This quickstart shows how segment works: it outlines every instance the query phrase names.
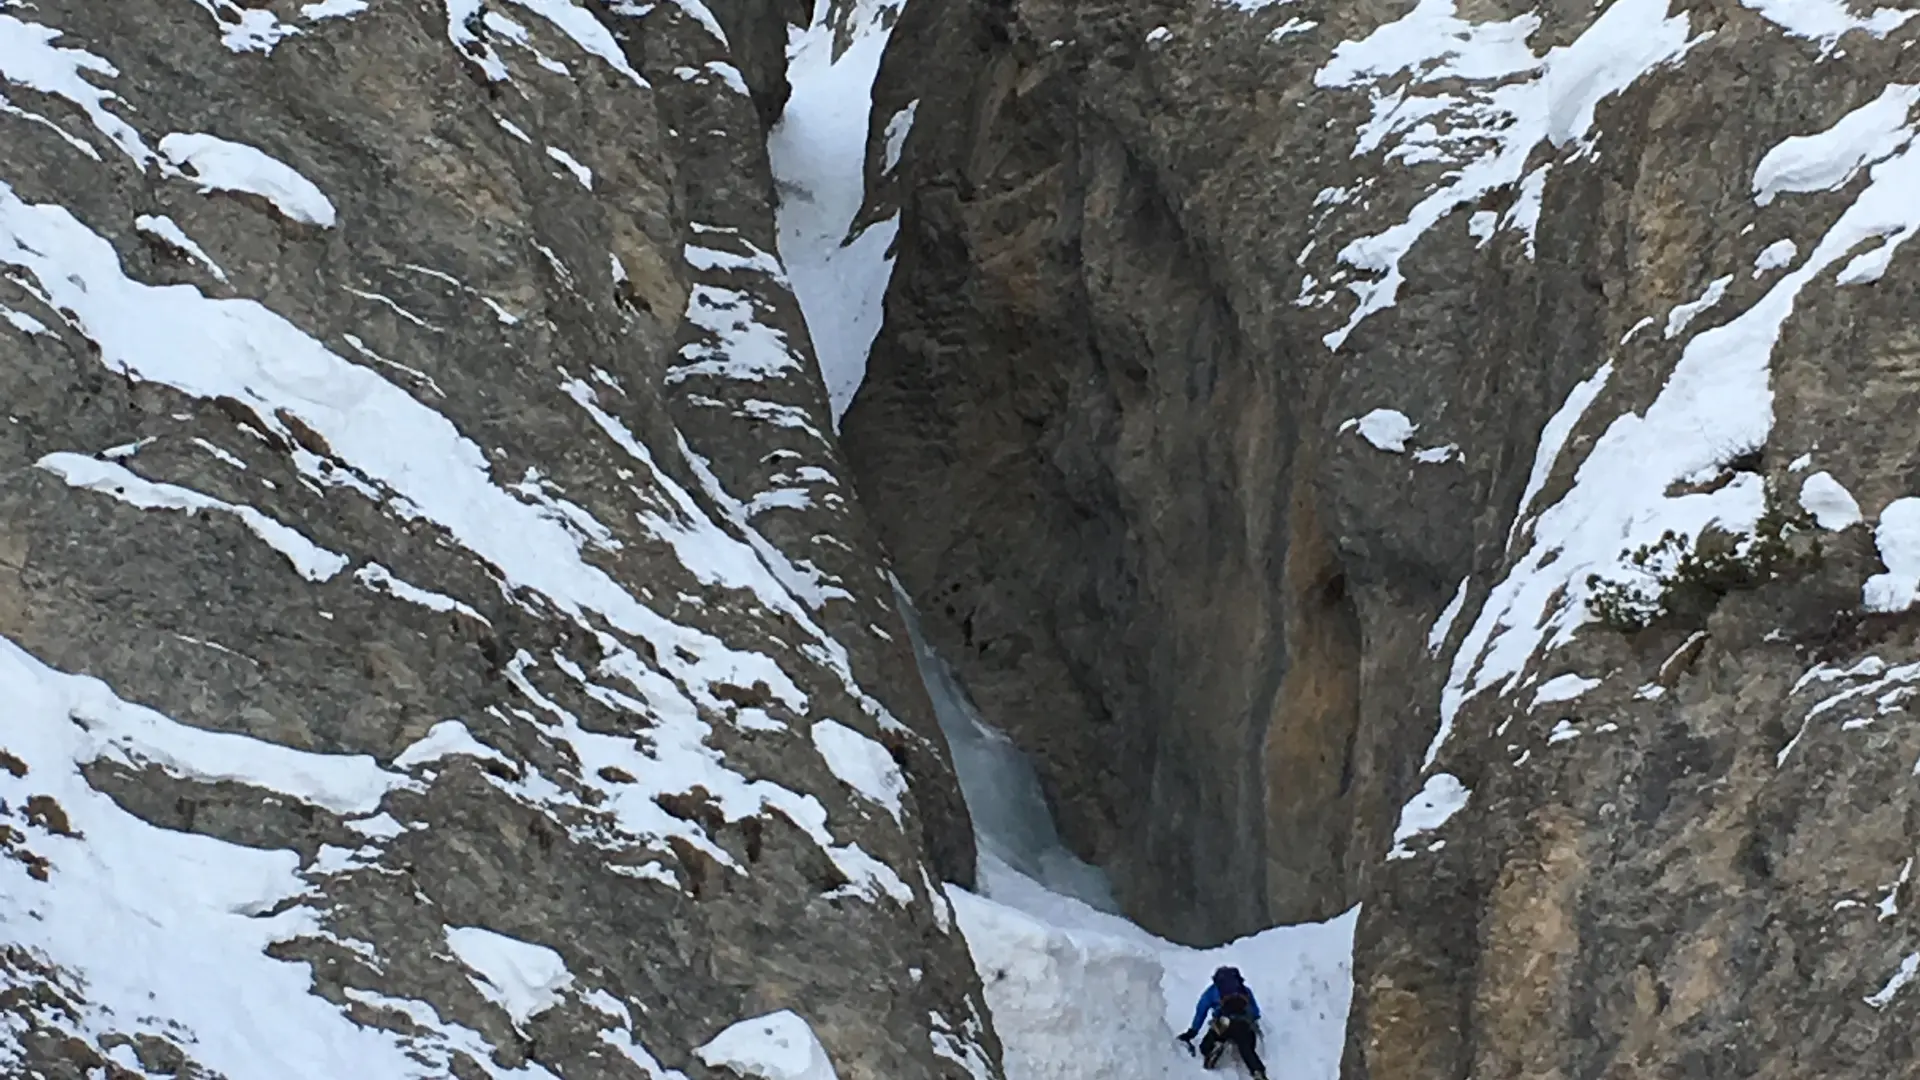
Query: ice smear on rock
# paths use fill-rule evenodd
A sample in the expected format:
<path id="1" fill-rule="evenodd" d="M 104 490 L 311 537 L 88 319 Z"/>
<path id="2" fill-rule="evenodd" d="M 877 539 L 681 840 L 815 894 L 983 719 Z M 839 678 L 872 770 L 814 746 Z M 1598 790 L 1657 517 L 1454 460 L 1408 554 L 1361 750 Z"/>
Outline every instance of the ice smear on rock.
<path id="1" fill-rule="evenodd" d="M 949 744 L 964 797 L 972 817 L 980 850 L 1046 887 L 1103 911 L 1117 910 L 1105 873 L 1067 852 L 1059 837 L 1038 779 L 1026 755 L 1003 734 L 986 724 L 950 667 L 927 644 L 911 601 L 896 588 L 897 600 L 908 629 L 922 677 L 929 691 L 941 729 Z"/>

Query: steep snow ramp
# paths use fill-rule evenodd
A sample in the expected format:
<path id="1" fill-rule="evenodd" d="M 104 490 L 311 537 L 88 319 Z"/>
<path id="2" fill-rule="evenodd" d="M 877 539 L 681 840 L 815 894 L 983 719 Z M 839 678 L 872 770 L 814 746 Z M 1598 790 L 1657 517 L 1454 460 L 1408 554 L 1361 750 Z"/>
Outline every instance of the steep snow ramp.
<path id="1" fill-rule="evenodd" d="M 779 190 L 780 251 L 807 319 L 837 425 L 863 379 L 870 346 L 880 326 L 884 297 L 894 261 L 888 251 L 898 230 L 898 215 L 856 229 L 852 228 L 867 196 L 864 175 L 873 84 L 890 32 L 905 0 L 858 0 L 844 7 L 829 0 L 816 0 L 810 24 L 793 30 L 789 48 L 791 97 L 768 145 Z M 911 124 L 911 112 L 895 118 L 886 131 L 890 160 L 896 160 Z"/>

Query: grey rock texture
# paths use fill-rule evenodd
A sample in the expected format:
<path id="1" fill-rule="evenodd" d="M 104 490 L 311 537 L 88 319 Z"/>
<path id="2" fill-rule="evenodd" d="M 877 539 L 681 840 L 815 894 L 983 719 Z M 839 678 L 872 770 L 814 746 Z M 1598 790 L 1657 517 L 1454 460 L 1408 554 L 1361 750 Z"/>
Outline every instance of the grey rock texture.
<path id="1" fill-rule="evenodd" d="M 1174 65 L 1143 43 L 1165 14 L 987 4 L 909 7 L 876 89 L 875 117 L 920 100 L 894 192 L 906 208 L 886 327 L 843 427 L 861 489 L 942 653 L 952 655 L 986 712 L 1038 755 L 1069 844 L 1109 868 L 1129 913 L 1175 940 L 1206 942 L 1344 908 L 1358 895 L 1348 853 L 1376 847 L 1397 779 L 1369 762 L 1404 760 L 1416 731 L 1362 722 L 1360 608 L 1368 602 L 1422 606 L 1449 581 L 1440 568 L 1361 579 L 1337 555 L 1318 405 L 1330 392 L 1285 304 L 1283 271 L 1310 228 L 1269 208 L 1309 205 L 1323 178 L 1271 167 L 1265 148 L 1230 157 L 1240 139 L 1312 138 L 1330 102 L 1310 93 L 1260 112 L 1242 106 L 1275 63 L 1232 11 L 1208 11 L 1193 32 L 1210 40 L 1205 65 Z M 1217 243 L 1191 219 L 1205 205 L 1220 224 Z M 1223 141 L 1219 129 L 1249 122 L 1258 133 Z"/>
<path id="2" fill-rule="evenodd" d="M 1204 943 L 1364 903 L 1346 1072 L 1351 1078 L 1910 1075 L 1920 929 L 1911 910 L 1916 729 L 1904 703 L 1917 646 L 1910 614 L 1865 612 L 1862 585 L 1885 568 L 1872 531 L 1890 503 L 1915 494 L 1913 249 L 1898 248 L 1878 278 L 1848 269 L 1901 228 L 1851 229 L 1916 172 L 1897 133 L 1873 152 L 1787 142 L 1884 109 L 1888 131 L 1908 130 L 1919 21 L 1897 8 L 1832 12 L 1819 26 L 1762 5 L 1540 5 L 1280 4 L 1100 5 L 987 1 L 908 7 L 880 78 L 875 119 L 918 102 L 901 166 L 872 162 L 873 216 L 903 215 L 887 323 L 844 431 L 858 485 L 933 637 L 991 716 L 1037 755 L 1069 842 L 1109 868 L 1127 911 L 1157 933 Z M 1621 506 L 1673 514 L 1684 496 L 1757 511 L 1761 489 L 1782 517 L 1735 567 L 1662 584 L 1669 610 L 1646 627 L 1583 620 L 1587 570 L 1636 580 L 1621 555 L 1647 537 Z M 1850 489 L 1865 520 L 1839 532 L 1816 530 L 1797 494 L 1822 469 Z M 1402 805 L 1443 774 L 1471 792 L 1464 808 L 1428 832 Z M 1400 19 L 1408 40 L 1393 63 L 1353 46 Z M 1406 444 L 1356 420 L 1392 408 L 1417 425 Z M 1397 302 L 1353 318 L 1391 265 Z M 1680 475 L 1660 471 L 1721 431 L 1730 434 Z M 1783 144 L 1821 167 L 1769 173 Z M 1604 470 L 1631 443 L 1645 469 Z M 1493 46 L 1525 40 L 1525 64 Z M 1551 650 L 1533 634 L 1574 628 Z"/>
<path id="3" fill-rule="evenodd" d="M 309 972 L 322 1009 L 434 1076 L 718 1076 L 693 1051 L 732 1022 L 790 1007 L 807 1020 L 847 1079 L 987 1075 L 999 1068 L 972 964 L 934 881 L 971 879 L 972 835 L 868 527 L 849 492 L 801 317 L 775 262 L 765 131 L 783 101 L 787 4 L 330 4 L 130 1 L 0 6 L 0 622 L 16 716 L 1 727 L 0 1054 L 10 1076 L 83 1077 L 109 1065 L 219 1076 L 219 1033 L 107 1001 L 86 953 L 57 954 L 31 929 L 110 861 L 105 835 L 208 838 L 209 869 L 290 851 L 272 913 L 307 913 L 246 970 Z M 505 1006 L 501 981 L 450 947 L 454 927 L 478 928 L 557 953 L 569 980 L 530 1016 Z M 100 948 L 139 954 L 143 921 L 186 892 L 169 878 L 110 895 L 127 936 L 102 927 Z M 319 216 L 259 154 L 310 181 L 336 213 Z M 188 160 L 173 133 L 207 133 L 243 147 Z M 907 777 L 894 810 L 874 784 L 899 762 Z M 84 708 L 19 695 L 35 685 L 89 701 Z M 307 791 L 350 772 L 375 790 Z"/>

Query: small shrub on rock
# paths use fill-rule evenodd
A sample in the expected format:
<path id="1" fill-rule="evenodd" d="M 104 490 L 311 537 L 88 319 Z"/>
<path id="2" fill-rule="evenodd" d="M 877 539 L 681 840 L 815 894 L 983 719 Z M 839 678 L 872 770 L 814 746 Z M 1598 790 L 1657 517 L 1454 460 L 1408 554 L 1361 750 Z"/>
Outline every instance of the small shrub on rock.
<path id="1" fill-rule="evenodd" d="M 1701 624 L 1727 594 L 1806 572 L 1820 559 L 1819 539 L 1809 523 L 1774 499 L 1770 490 L 1767 507 L 1751 534 L 1735 533 L 1709 526 L 1695 542 L 1670 530 L 1654 543 L 1623 554 L 1635 573 L 1624 581 L 1589 575 L 1587 609 L 1602 624 L 1624 633 L 1638 632 L 1658 623 Z"/>

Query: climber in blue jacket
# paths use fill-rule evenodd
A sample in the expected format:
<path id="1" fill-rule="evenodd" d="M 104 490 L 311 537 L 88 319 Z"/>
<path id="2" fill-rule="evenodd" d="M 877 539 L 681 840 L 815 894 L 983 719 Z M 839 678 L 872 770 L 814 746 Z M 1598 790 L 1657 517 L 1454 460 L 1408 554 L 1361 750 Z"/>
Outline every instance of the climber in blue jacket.
<path id="1" fill-rule="evenodd" d="M 1199 998 L 1190 1028 L 1177 1037 L 1192 1050 L 1192 1041 L 1212 1013 L 1213 1017 L 1198 1050 L 1207 1069 L 1215 1068 L 1226 1044 L 1230 1043 L 1236 1047 L 1253 1080 L 1266 1080 L 1264 1066 L 1256 1051 L 1257 1030 L 1254 1023 L 1261 1017 L 1257 1000 L 1237 969 L 1232 967 L 1220 967 L 1213 974 L 1211 983 Z"/>

